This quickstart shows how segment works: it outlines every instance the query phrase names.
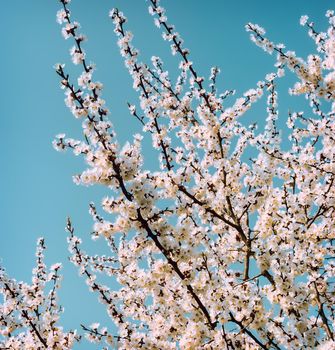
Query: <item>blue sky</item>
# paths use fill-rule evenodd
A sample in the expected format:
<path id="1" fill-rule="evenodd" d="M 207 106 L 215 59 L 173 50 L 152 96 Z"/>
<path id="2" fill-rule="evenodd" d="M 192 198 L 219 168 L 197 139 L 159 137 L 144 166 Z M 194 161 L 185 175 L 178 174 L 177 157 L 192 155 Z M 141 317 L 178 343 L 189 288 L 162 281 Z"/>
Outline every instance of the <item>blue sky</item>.
<path id="1" fill-rule="evenodd" d="M 79 328 L 80 323 L 89 324 L 96 321 L 108 322 L 103 308 L 87 290 L 84 280 L 79 278 L 76 270 L 67 260 L 68 253 L 64 229 L 66 217 L 70 215 L 78 235 L 84 239 L 87 250 L 94 253 L 99 251 L 101 244 L 90 242 L 89 234 L 92 224 L 88 211 L 88 203 L 93 200 L 98 204 L 106 193 L 106 189 L 78 187 L 72 181 L 72 176 L 84 168 L 84 161 L 69 154 L 61 154 L 54 151 L 51 145 L 54 135 L 64 131 L 70 137 L 80 137 L 81 132 L 80 123 L 74 119 L 64 105 L 63 91 L 59 87 L 59 80 L 52 67 L 56 62 L 65 63 L 75 80 L 79 71 L 70 64 L 69 49 L 73 44 L 62 38 L 55 16 L 60 4 L 55 0 L 12 0 L 2 3 L 0 27 L 2 32 L 0 63 L 2 70 L 1 99 L 1 134 L 2 154 L 0 192 L 0 208 L 1 212 L 0 231 L 1 238 L 0 257 L 9 274 L 20 280 L 29 280 L 34 263 L 34 251 L 37 237 L 44 236 L 48 247 L 46 260 L 50 263 L 61 261 L 64 265 L 64 279 L 59 301 L 65 308 L 63 323 L 65 327 Z M 328 2 L 321 0 L 270 1 L 266 0 L 245 1 L 211 0 L 204 1 L 180 0 L 166 0 L 161 3 L 167 10 L 169 22 L 175 24 L 191 53 L 191 58 L 200 75 L 208 76 L 210 67 L 216 65 L 220 67 L 219 86 L 225 89 L 236 89 L 238 94 L 252 87 L 273 69 L 274 59 L 252 44 L 243 26 L 249 21 L 257 23 L 266 29 L 268 37 L 276 42 L 282 42 L 303 57 L 314 50 L 312 40 L 308 38 L 306 30 L 299 25 L 300 16 L 307 13 L 322 30 L 326 27 L 325 12 L 328 8 Z M 103 96 L 112 112 L 111 118 L 122 143 L 140 129 L 138 123 L 130 117 L 125 102 L 137 102 L 137 96 L 131 89 L 132 83 L 118 51 L 115 34 L 107 12 L 113 7 L 118 7 L 129 19 L 128 27 L 135 35 L 134 43 L 140 51 L 145 62 L 153 55 L 161 56 L 172 74 L 179 61 L 171 56 L 168 44 L 160 38 L 160 34 L 147 10 L 147 2 L 143 0 L 73 0 L 71 6 L 72 18 L 78 20 L 89 40 L 84 46 L 89 60 L 97 64 L 96 78 L 106 84 Z M 288 75 L 284 83 L 280 83 L 279 107 L 282 119 L 289 108 L 304 108 L 304 102 L 287 94 L 287 88 L 292 81 L 292 76 Z M 264 103 L 260 102 L 258 106 L 247 115 L 248 121 L 261 121 L 265 119 Z M 91 345 L 83 343 L 79 349 L 93 349 Z"/>

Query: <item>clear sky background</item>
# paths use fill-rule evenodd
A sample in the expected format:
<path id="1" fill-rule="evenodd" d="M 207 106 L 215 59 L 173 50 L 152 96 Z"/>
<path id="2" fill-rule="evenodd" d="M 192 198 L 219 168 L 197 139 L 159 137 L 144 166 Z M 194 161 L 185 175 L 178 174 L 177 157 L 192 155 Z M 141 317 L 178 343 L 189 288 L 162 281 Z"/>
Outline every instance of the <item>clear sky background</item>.
<path id="1" fill-rule="evenodd" d="M 0 17 L 1 43 L 0 65 L 1 69 L 0 119 L 1 140 L 0 223 L 0 257 L 9 274 L 19 280 L 29 281 L 34 263 L 34 254 L 37 237 L 44 236 L 48 248 L 45 259 L 49 263 L 62 262 L 64 279 L 59 302 L 66 308 L 61 320 L 65 328 L 80 328 L 80 323 L 90 324 L 97 321 L 107 326 L 111 324 L 95 295 L 88 292 L 84 280 L 79 277 L 75 267 L 67 261 L 68 252 L 64 228 L 67 215 L 71 216 L 77 234 L 84 239 L 86 249 L 93 254 L 100 252 L 102 243 L 91 243 L 89 235 L 93 225 L 88 212 L 88 203 L 93 200 L 98 204 L 108 190 L 96 187 L 79 187 L 72 183 L 72 176 L 85 168 L 83 160 L 70 154 L 62 154 L 54 151 L 51 145 L 54 135 L 64 131 L 69 137 L 81 137 L 80 122 L 74 119 L 65 106 L 63 92 L 59 87 L 59 80 L 52 67 L 56 62 L 66 63 L 73 79 L 77 78 L 78 70 L 70 64 L 69 49 L 73 43 L 62 38 L 55 15 L 60 6 L 57 0 L 3 0 Z M 273 70 L 274 59 L 253 44 L 243 26 L 249 21 L 257 23 L 266 29 L 268 37 L 277 43 L 282 42 L 303 57 L 314 51 L 313 43 L 299 23 L 300 15 L 307 14 L 314 20 L 317 28 L 326 29 L 326 22 L 324 15 L 331 2 L 323 0 L 283 0 L 279 1 L 259 0 L 250 1 L 232 0 L 166 0 L 161 3 L 167 10 L 169 22 L 175 24 L 191 53 L 191 58 L 199 74 L 208 77 L 210 67 L 216 65 L 220 67 L 219 86 L 225 89 L 236 89 L 238 95 L 256 86 L 257 81 Z M 117 6 L 129 18 L 128 27 L 135 35 L 134 43 L 142 54 L 141 58 L 148 63 L 152 55 L 162 56 L 172 74 L 180 60 L 171 56 L 168 44 L 161 39 L 159 29 L 154 26 L 152 17 L 148 13 L 146 0 L 73 0 L 71 6 L 72 18 L 81 23 L 83 33 L 87 35 L 89 40 L 85 45 L 88 60 L 97 63 L 96 78 L 105 84 L 103 97 L 111 111 L 111 118 L 122 143 L 140 130 L 139 124 L 129 115 L 126 102 L 136 103 L 138 97 L 132 90 L 132 82 L 119 54 L 112 23 L 108 16 L 109 9 Z M 288 97 L 287 88 L 293 81 L 292 75 L 288 75 L 279 87 L 280 116 L 284 125 L 288 109 L 305 108 L 303 99 Z M 266 118 L 263 99 L 246 117 L 246 122 L 262 121 Z M 96 349 L 91 344 L 82 342 L 78 349 Z M 155 164 L 148 160 L 146 165 L 152 168 Z"/>

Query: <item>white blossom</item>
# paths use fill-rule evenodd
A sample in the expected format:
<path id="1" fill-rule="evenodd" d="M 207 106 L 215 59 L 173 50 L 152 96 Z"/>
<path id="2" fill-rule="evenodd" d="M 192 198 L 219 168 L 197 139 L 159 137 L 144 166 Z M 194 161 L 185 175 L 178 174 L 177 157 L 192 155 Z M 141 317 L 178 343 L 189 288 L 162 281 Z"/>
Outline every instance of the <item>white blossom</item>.
<path id="1" fill-rule="evenodd" d="M 128 104 L 130 114 L 151 140 L 153 151 L 149 157 L 157 156 L 157 169 L 146 169 L 146 138 L 139 134 L 121 144 L 117 138 L 102 96 L 103 84 L 94 80 L 94 64 L 88 64 L 81 42 L 84 36 L 78 33 L 79 23 L 70 21 L 66 0 L 61 0 L 64 8 L 58 14 L 64 38 L 74 40 L 70 53 L 72 60 L 82 71 L 77 79 L 72 79 L 60 63 L 55 67 L 65 94 L 65 103 L 75 118 L 81 118 L 84 138 L 80 141 L 59 133 L 53 143 L 57 150 L 71 149 L 73 153 L 84 157 L 87 167 L 73 178 L 77 185 L 98 185 L 108 187 L 100 207 L 90 202 L 89 212 L 93 220 L 92 240 L 105 240 L 110 251 L 103 255 L 91 255 L 82 250 L 82 240 L 77 236 L 69 218 L 66 226 L 70 259 L 84 279 L 89 290 L 95 293 L 118 331 L 114 334 L 98 322 L 82 327 L 89 342 L 126 349 L 334 349 L 335 207 L 335 95 L 335 22 L 333 10 L 327 12 L 329 27 L 326 32 L 318 33 L 306 15 L 299 20 L 316 44 L 316 52 L 304 58 L 267 38 L 265 30 L 257 24 L 247 23 L 246 28 L 255 44 L 274 57 L 274 70 L 230 102 L 235 90 L 217 91 L 216 80 L 220 68 L 211 68 L 209 81 L 198 71 L 180 35 L 168 21 L 167 13 L 158 0 L 151 0 L 149 10 L 173 54 L 179 57 L 178 76 L 174 84 L 160 57 L 153 56 L 150 64 L 140 61 L 139 50 L 133 46 L 133 35 L 128 29 L 126 16 L 116 8 L 110 12 L 119 49 L 140 99 Z M 60 264 L 53 264 L 48 274 L 43 261 L 43 243 L 41 239 L 31 285 L 10 279 L 0 270 L 1 293 L 6 297 L 0 309 L 4 317 L 0 321 L 4 347 L 18 349 L 28 343 L 30 348 L 37 347 L 70 349 L 78 338 L 75 331 L 65 332 L 57 324 L 59 316 L 53 288 L 46 296 L 45 287 L 50 282 L 58 289 Z M 277 81 L 285 75 L 286 68 L 293 73 L 296 80 L 289 91 L 293 95 L 305 95 L 308 111 L 281 111 Z M 244 116 L 261 98 L 265 99 L 265 112 L 256 123 L 246 122 Z M 100 281 L 101 274 L 111 278 L 119 285 L 113 289 Z M 43 307 L 42 320 L 38 321 L 36 309 Z M 289 138 L 284 138 L 288 126 Z"/>

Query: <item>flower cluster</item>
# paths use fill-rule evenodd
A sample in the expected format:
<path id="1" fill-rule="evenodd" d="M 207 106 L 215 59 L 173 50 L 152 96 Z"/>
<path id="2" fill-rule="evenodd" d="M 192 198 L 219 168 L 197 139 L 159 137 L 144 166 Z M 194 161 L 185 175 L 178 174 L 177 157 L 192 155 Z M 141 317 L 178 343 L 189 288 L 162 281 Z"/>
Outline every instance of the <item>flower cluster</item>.
<path id="1" fill-rule="evenodd" d="M 85 36 L 78 33 L 80 24 L 70 19 L 69 0 L 60 0 L 62 8 L 57 14 L 64 38 L 73 40 L 74 45 L 70 52 L 73 62 L 83 69 L 76 82 L 72 81 L 61 63 L 55 67 L 65 93 L 65 102 L 74 116 L 82 120 L 84 140 L 75 140 L 59 133 L 54 142 L 56 150 L 70 150 L 86 159 L 87 169 L 73 178 L 76 183 L 86 185 L 100 184 L 108 187 L 108 194 L 102 201 L 100 210 L 92 202 L 88 208 L 94 222 L 92 239 L 104 239 L 110 250 L 110 255 L 90 255 L 85 253 L 69 218 L 67 224 L 70 261 L 76 265 L 91 291 L 97 294 L 117 328 L 116 334 L 97 323 L 82 327 L 89 342 L 104 343 L 105 348 L 134 349 L 255 349 L 335 349 L 335 263 L 335 119 L 334 91 L 335 87 L 335 17 L 333 11 L 328 11 L 329 29 L 319 34 L 306 15 L 300 21 L 315 42 L 318 53 L 301 58 L 281 44 L 272 43 L 261 26 L 249 23 L 246 28 L 254 42 L 268 53 L 276 55 L 275 69 L 242 95 L 229 103 L 235 91 L 217 92 L 216 82 L 221 70 L 216 66 L 211 69 L 209 79 L 199 75 L 179 33 L 168 21 L 166 11 L 157 0 L 150 0 L 149 10 L 164 39 L 170 43 L 172 53 L 180 58 L 177 79 L 172 80 L 161 58 L 153 56 L 150 63 L 141 62 L 139 52 L 132 43 L 133 35 L 128 29 L 126 16 L 116 8 L 110 11 L 119 49 L 139 97 L 138 103 L 128 104 L 129 112 L 143 126 L 143 135 L 135 134 L 131 142 L 120 145 L 101 95 L 103 85 L 93 80 L 94 64 L 88 64 L 82 46 Z M 277 81 L 285 75 L 287 69 L 297 76 L 297 81 L 290 91 L 292 95 L 305 94 L 311 108 L 308 112 L 290 112 L 286 122 L 291 134 L 284 144 L 279 124 Z M 263 96 L 267 104 L 263 124 L 244 125 L 243 116 Z M 33 325 L 28 337 L 48 345 L 51 322 L 41 323 L 25 311 Z M 159 161 L 156 171 L 145 170 L 142 148 L 142 138 L 150 137 Z M 21 319 L 27 302 L 16 296 L 20 288 L 8 283 L 7 295 L 12 296 L 12 310 L 19 310 Z M 51 341 L 70 347 L 76 337 L 74 333 L 60 334 Z M 115 290 L 101 283 L 98 274 L 105 274 L 119 283 Z M 41 291 L 47 277 L 41 272 L 34 282 Z M 29 300 L 29 308 L 35 309 L 45 301 L 37 297 Z"/>
<path id="2" fill-rule="evenodd" d="M 330 27 L 327 33 L 317 33 L 307 17 L 302 17 L 301 24 L 307 26 L 320 55 L 311 55 L 305 60 L 266 38 L 264 29 L 251 23 L 246 26 L 253 41 L 267 52 L 277 54 L 275 70 L 228 106 L 226 100 L 234 91 L 217 92 L 216 80 L 220 70 L 213 66 L 208 81 L 198 74 L 180 35 L 168 21 L 165 9 L 155 0 L 150 0 L 149 12 L 163 33 L 163 39 L 171 43 L 172 54 L 180 56 L 179 73 L 175 83 L 170 78 L 160 57 L 153 56 L 150 64 L 139 62 L 139 52 L 132 43 L 133 34 L 126 28 L 127 19 L 121 11 L 114 9 L 110 12 L 121 53 L 139 96 L 138 104 L 128 104 L 130 113 L 143 125 L 143 133 L 151 136 L 153 148 L 158 151 L 160 166 L 154 173 L 144 169 L 141 147 L 142 136 L 136 134 L 132 143 L 118 144 L 112 124 L 107 119 L 103 101 L 98 97 L 103 85 L 92 82 L 93 66 L 87 66 L 77 31 L 79 24 L 71 21 L 66 1 L 58 15 L 65 38 L 72 36 L 76 46 L 71 52 L 74 63 L 81 64 L 83 70 L 76 88 L 61 64 L 56 69 L 66 94 L 66 103 L 74 115 L 82 118 L 86 142 L 68 139 L 61 133 L 53 143 L 58 150 L 70 149 L 86 158 L 88 169 L 74 178 L 76 182 L 88 185 L 99 183 L 108 186 L 114 192 L 102 200 L 103 216 L 92 202 L 90 212 L 94 221 L 93 239 L 104 238 L 110 248 L 110 256 L 88 255 L 81 250 L 81 239 L 76 236 L 70 220 L 67 226 L 71 259 L 85 278 L 90 290 L 97 293 L 118 330 L 116 336 L 98 324 L 83 327 L 89 340 L 124 349 L 270 349 L 331 348 L 334 344 L 334 239 L 335 177 L 334 104 L 329 114 L 323 111 L 320 99 L 333 100 L 335 47 L 334 14 L 327 11 Z M 304 93 L 310 102 L 311 113 L 290 113 L 286 123 L 291 131 L 290 146 L 283 148 L 281 132 L 278 128 L 278 95 L 275 82 L 283 76 L 287 67 L 300 79 L 291 90 L 292 95 Z M 268 100 L 264 125 L 244 125 L 242 115 L 265 95 Z M 116 291 L 98 282 L 97 272 L 115 277 L 120 286 Z M 255 157 L 247 160 L 250 151 Z"/>
<path id="3" fill-rule="evenodd" d="M 16 350 L 27 349 L 48 349 L 61 350 L 72 349 L 73 345 L 80 339 L 75 330 L 66 332 L 58 325 L 61 309 L 57 303 L 57 297 L 56 293 L 60 286 L 60 278 L 59 271 L 62 264 L 55 264 L 51 266 L 49 272 L 44 262 L 44 257 L 43 253 L 46 247 L 42 238 L 39 238 L 36 253 L 36 266 L 33 270 L 32 283 L 30 284 L 17 281 L 8 277 L 4 270 L 0 268 L 0 292 L 3 297 L 3 302 L 0 306 L 0 345 L 1 349 L 11 349 Z"/>

